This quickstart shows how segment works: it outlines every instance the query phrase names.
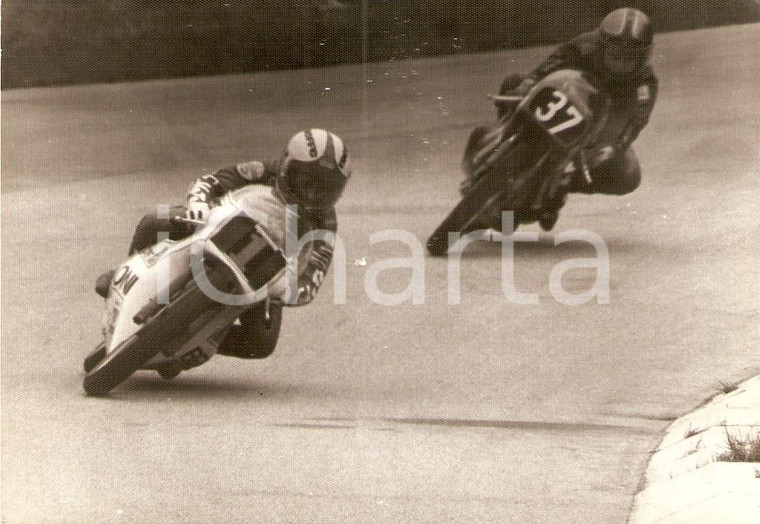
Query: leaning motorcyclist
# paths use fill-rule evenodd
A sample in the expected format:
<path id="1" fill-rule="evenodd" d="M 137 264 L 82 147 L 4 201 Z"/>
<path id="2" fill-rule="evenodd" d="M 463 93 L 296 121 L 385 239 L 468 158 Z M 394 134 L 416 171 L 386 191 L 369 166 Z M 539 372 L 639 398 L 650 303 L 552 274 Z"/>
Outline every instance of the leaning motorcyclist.
<path id="1" fill-rule="evenodd" d="M 235 165 L 198 178 L 188 190 L 186 205 L 172 207 L 168 216 L 160 217 L 156 212 L 144 216 L 136 228 L 129 251 L 130 255 L 152 246 L 162 234 L 176 241 L 192 233 L 192 227 L 170 217 L 181 216 L 194 221 L 204 221 L 220 197 L 230 191 L 252 183 L 270 186 L 271 190 L 263 191 L 257 202 L 264 212 L 268 206 L 297 206 L 299 239 L 307 231 L 321 230 L 337 233 L 336 205 L 351 174 L 347 148 L 337 135 L 321 129 L 311 129 L 294 134 L 280 159 L 262 162 L 255 160 Z M 297 296 L 289 297 L 286 290 L 271 303 L 267 312 L 259 303 L 243 313 L 220 345 L 217 354 L 247 358 L 259 358 L 270 353 L 276 343 L 279 325 L 269 329 L 273 335 L 267 338 L 256 332 L 258 325 L 262 325 L 260 317 L 266 313 L 270 319 L 280 322 L 282 305 L 301 306 L 312 302 L 332 260 L 333 250 L 329 242 L 318 238 L 310 242 L 307 261 L 298 267 Z M 97 278 L 96 291 L 102 296 L 107 297 L 114 272 L 110 271 Z M 271 227 L 285 228 L 285 224 L 276 224 Z"/>
<path id="2" fill-rule="evenodd" d="M 525 95 L 537 81 L 560 69 L 574 69 L 588 72 L 599 79 L 612 100 L 612 112 L 610 130 L 615 136 L 606 140 L 610 145 L 593 147 L 586 152 L 590 163 L 588 174 L 578 167 L 570 180 L 569 192 L 622 195 L 634 191 L 641 182 L 641 167 L 631 144 L 647 124 L 657 96 L 658 81 L 648 61 L 653 43 L 653 26 L 646 14 L 634 8 L 620 8 L 609 13 L 595 30 L 582 34 L 559 47 L 527 76 L 512 74 L 501 83 L 500 95 L 512 93 Z M 515 107 L 497 103 L 497 116 L 501 118 Z M 473 181 L 466 180 L 462 188 L 465 193 Z M 553 227 L 552 219 L 541 225 L 546 229 Z"/>

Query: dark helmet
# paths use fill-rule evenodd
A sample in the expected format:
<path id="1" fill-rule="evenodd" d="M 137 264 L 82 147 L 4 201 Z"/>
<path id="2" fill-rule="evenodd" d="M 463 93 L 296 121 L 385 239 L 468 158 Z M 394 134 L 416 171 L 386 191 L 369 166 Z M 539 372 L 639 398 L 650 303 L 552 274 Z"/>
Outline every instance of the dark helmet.
<path id="1" fill-rule="evenodd" d="M 276 180 L 276 186 L 285 201 L 290 204 L 296 204 L 307 210 L 328 210 L 333 207 L 340 197 L 351 173 L 347 149 L 340 138 L 336 135 L 321 129 L 312 129 L 298 133 L 291 138 L 284 152 L 279 175 Z"/>
<path id="2" fill-rule="evenodd" d="M 653 41 L 653 28 L 649 17 L 639 10 L 632 8 L 620 8 L 609 13 L 602 21 L 599 30 L 601 38 L 604 64 L 607 71 L 614 75 L 635 75 L 647 64 Z"/>

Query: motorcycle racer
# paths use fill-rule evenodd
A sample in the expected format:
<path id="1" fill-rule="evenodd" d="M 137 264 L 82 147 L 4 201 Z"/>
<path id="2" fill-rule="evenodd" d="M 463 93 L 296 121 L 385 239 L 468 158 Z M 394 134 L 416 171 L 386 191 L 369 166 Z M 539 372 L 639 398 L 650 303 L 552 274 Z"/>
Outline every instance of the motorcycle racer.
<path id="1" fill-rule="evenodd" d="M 310 129 L 293 135 L 280 159 L 265 161 L 254 160 L 221 169 L 214 173 L 198 177 L 188 189 L 186 206 L 173 206 L 166 217 L 151 213 L 143 217 L 136 228 L 129 250 L 130 255 L 154 245 L 162 234 L 172 240 L 178 240 L 192 234 L 192 229 L 187 224 L 171 219 L 180 215 L 195 221 L 203 221 L 208 217 L 210 210 L 220 198 L 231 191 L 250 184 L 259 184 L 262 190 L 255 192 L 256 207 L 278 223 L 269 224 L 274 230 L 285 232 L 285 213 L 281 212 L 284 206 L 293 206 L 297 213 L 298 238 L 308 231 L 320 230 L 337 233 L 336 205 L 351 174 L 348 151 L 343 142 L 337 135 L 321 129 Z M 297 292 L 292 297 L 288 289 L 279 286 L 267 312 L 259 303 L 243 313 L 219 347 L 217 354 L 247 358 L 260 358 L 273 350 L 277 339 L 282 306 L 304 306 L 313 300 L 332 261 L 333 246 L 323 239 L 315 238 L 300 249 L 297 273 Z M 278 323 L 268 340 L 264 340 L 256 330 L 264 313 Z M 102 296 L 107 296 L 114 271 L 109 271 L 98 278 L 95 290 Z"/>
<path id="2" fill-rule="evenodd" d="M 612 101 L 612 115 L 606 128 L 604 140 L 585 152 L 590 161 L 588 173 L 577 167 L 570 181 L 569 192 L 621 195 L 634 191 L 641 182 L 641 166 L 631 145 L 648 122 L 657 97 L 658 80 L 649 62 L 649 58 L 653 42 L 653 26 L 646 14 L 634 8 L 621 8 L 610 12 L 596 29 L 582 34 L 555 49 L 546 59 L 527 76 L 515 74 L 507 76 L 501 86 L 499 93 L 525 95 L 537 81 L 560 69 L 574 69 L 587 72 L 598 78 Z M 497 116 L 501 118 L 516 106 L 497 102 Z M 556 216 L 541 222 L 544 229 L 550 230 L 556 220 Z M 475 181 L 467 179 L 461 185 L 464 194 Z"/>

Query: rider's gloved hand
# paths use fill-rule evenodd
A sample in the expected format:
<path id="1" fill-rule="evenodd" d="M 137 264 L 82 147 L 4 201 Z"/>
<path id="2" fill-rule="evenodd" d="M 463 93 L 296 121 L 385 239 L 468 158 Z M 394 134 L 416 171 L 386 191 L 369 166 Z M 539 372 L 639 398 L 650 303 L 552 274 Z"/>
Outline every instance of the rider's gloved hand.
<path id="1" fill-rule="evenodd" d="M 316 270 L 310 278 L 303 275 L 298 279 L 298 297 L 295 305 L 305 305 L 311 302 L 314 298 L 324 278 L 325 273 L 321 270 Z"/>
<path id="2" fill-rule="evenodd" d="M 206 220 L 208 216 L 210 210 L 210 206 L 207 202 L 196 199 L 189 199 L 188 202 L 187 209 L 185 214 L 186 218 L 193 220 Z"/>

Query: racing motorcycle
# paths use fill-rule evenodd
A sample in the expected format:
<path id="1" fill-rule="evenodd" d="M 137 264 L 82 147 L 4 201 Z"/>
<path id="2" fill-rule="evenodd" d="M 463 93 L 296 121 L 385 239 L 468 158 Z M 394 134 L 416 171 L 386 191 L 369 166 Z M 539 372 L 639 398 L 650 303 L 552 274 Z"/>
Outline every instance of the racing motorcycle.
<path id="1" fill-rule="evenodd" d="M 201 365 L 212 357 L 240 314 L 252 307 L 259 310 L 256 328 L 262 331 L 277 330 L 267 335 L 277 337 L 279 331 L 281 308 L 273 308 L 268 293 L 269 286 L 283 281 L 286 265 L 283 234 L 267 229 L 267 219 L 252 209 L 251 192 L 257 190 L 254 184 L 229 193 L 211 211 L 205 223 L 176 217 L 172 220 L 188 222 L 196 227 L 194 234 L 178 241 L 166 239 L 130 257 L 114 274 L 106 300 L 103 321 L 103 341 L 85 359 L 84 391 L 89 395 L 104 396 L 139 369 L 157 370 L 163 378 L 173 378 L 182 371 Z M 253 356 L 263 359 L 269 353 Z"/>
<path id="2" fill-rule="evenodd" d="M 463 191 L 464 196 L 428 239 L 427 248 L 432 256 L 444 256 L 459 236 L 480 229 L 502 230 L 502 211 L 513 211 L 514 226 L 539 221 L 544 229 L 551 229 L 566 199 L 571 175 L 579 168 L 590 182 L 588 150 L 596 150 L 593 166 L 611 156 L 615 149 L 603 145 L 606 124 L 610 115 L 611 100 L 597 85 L 596 79 L 581 71 L 563 69 L 550 74 L 535 84 L 526 95 L 488 95 L 498 105 L 512 105 L 514 110 L 505 112 L 494 124 L 479 126 L 471 132 L 463 157 L 463 169 L 473 183 Z"/>

